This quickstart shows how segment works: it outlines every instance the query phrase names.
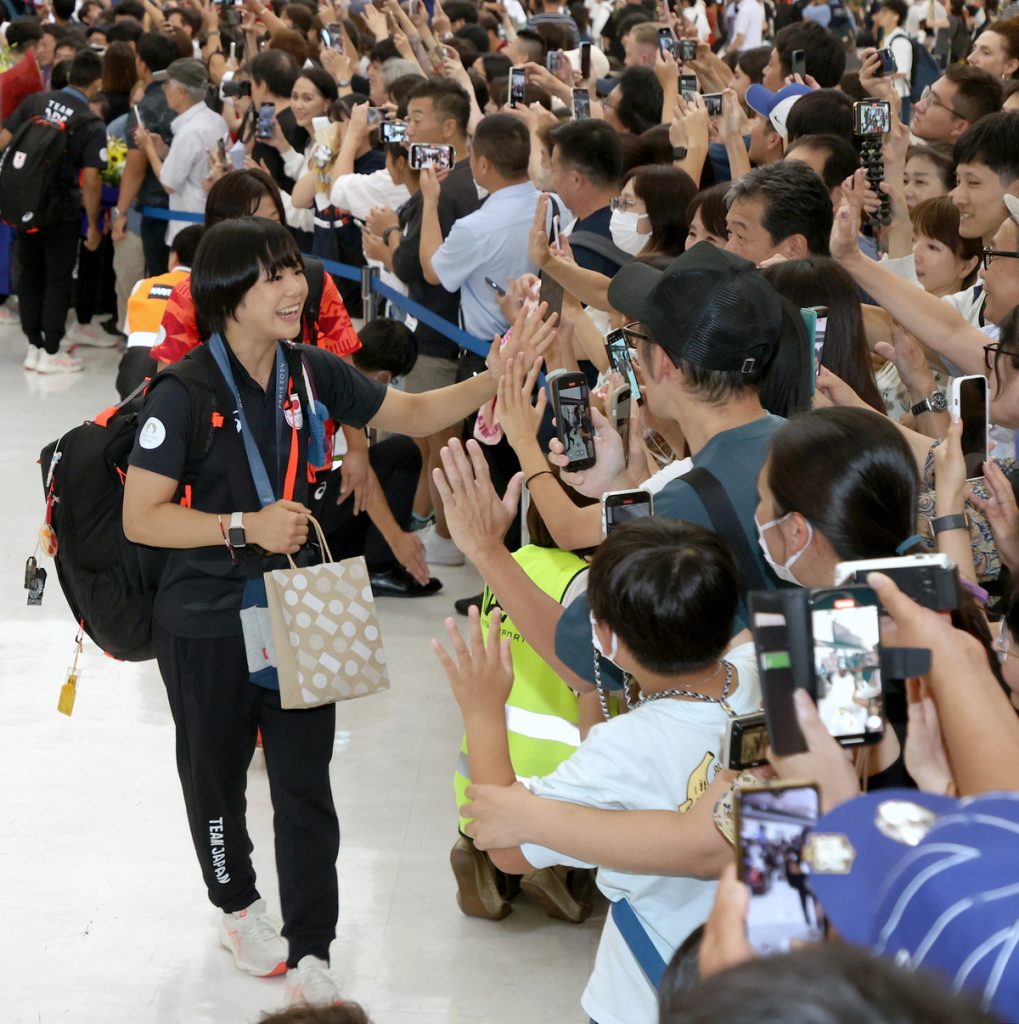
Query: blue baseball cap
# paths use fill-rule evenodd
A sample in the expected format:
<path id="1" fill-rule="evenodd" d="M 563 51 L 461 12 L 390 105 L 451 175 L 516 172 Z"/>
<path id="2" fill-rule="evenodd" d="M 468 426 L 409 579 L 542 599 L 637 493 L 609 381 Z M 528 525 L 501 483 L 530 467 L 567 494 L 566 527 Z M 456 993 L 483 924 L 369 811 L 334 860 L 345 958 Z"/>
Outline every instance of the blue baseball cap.
<path id="1" fill-rule="evenodd" d="M 811 836 L 805 858 L 810 867 L 811 886 L 836 930 L 848 941 L 863 945 L 907 968 L 923 967 L 942 975 L 953 990 L 963 990 L 980 999 L 984 1007 L 1004 1020 L 1014 1020 L 1019 1003 L 1019 871 L 1015 862 L 1019 844 L 1019 793 L 992 793 L 959 800 L 910 790 L 881 790 L 845 803 L 820 819 Z"/>
<path id="2" fill-rule="evenodd" d="M 786 123 L 790 111 L 797 100 L 812 91 L 808 86 L 796 82 L 785 86 L 777 92 L 773 92 L 758 84 L 753 84 L 747 88 L 745 98 L 747 105 L 757 113 L 769 119 L 773 127 L 785 140 L 787 136 Z"/>

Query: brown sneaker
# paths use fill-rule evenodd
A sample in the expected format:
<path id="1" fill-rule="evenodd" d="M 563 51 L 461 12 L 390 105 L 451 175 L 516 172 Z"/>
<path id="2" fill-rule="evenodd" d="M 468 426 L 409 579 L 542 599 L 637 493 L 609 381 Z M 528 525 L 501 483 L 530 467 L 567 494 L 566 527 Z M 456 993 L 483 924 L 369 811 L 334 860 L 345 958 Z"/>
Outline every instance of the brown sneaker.
<path id="1" fill-rule="evenodd" d="M 582 923 L 591 914 L 591 904 L 586 900 L 577 899 L 571 892 L 567 884 L 567 868 L 545 868 L 522 876 L 520 888 L 542 906 L 550 917 L 573 923 Z"/>
<path id="2" fill-rule="evenodd" d="M 500 890 L 497 877 L 503 873 L 497 871 L 486 853 L 477 849 L 471 838 L 460 835 L 450 852 L 450 861 L 457 884 L 457 902 L 464 915 L 491 920 L 501 920 L 511 912 L 511 905 Z"/>

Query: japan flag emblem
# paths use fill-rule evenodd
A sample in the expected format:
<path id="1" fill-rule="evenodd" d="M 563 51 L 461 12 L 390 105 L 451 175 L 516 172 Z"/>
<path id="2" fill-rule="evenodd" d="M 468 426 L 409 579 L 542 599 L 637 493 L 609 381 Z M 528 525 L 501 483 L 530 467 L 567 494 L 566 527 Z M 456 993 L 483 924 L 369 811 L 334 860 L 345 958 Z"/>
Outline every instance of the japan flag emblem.
<path id="1" fill-rule="evenodd" d="M 26 164 L 27 154 L 25 151 L 18 151 L 14 153 L 13 164 L 14 169 L 19 170 Z"/>

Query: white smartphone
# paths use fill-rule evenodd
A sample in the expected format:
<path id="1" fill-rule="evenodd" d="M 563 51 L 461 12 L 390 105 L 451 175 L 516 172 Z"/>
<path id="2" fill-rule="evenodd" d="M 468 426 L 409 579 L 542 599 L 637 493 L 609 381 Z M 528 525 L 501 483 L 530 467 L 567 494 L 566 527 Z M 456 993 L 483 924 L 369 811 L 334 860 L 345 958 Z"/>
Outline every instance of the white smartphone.
<path id="1" fill-rule="evenodd" d="M 140 113 L 139 107 L 136 103 L 132 108 L 136 118 L 137 125 L 145 129 L 145 125 Z"/>
<path id="2" fill-rule="evenodd" d="M 987 458 L 989 407 L 988 382 L 986 377 L 979 374 L 952 379 L 950 396 L 950 414 L 962 420 L 962 447 L 966 468 L 967 480 L 981 479 L 983 472 L 983 464 Z"/>
<path id="3" fill-rule="evenodd" d="M 552 244 L 558 248 L 559 244 L 559 214 L 554 214 L 552 221 Z"/>

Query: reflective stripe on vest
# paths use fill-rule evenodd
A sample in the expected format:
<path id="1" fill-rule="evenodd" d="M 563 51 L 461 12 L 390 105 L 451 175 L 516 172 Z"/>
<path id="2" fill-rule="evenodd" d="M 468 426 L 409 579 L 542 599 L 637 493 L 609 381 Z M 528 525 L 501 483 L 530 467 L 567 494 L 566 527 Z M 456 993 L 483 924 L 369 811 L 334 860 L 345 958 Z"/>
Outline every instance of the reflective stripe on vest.
<path id="1" fill-rule="evenodd" d="M 575 751 L 580 742 L 576 696 L 556 673 L 519 634 L 511 620 L 503 618 L 502 636 L 510 636 L 514 670 L 514 683 L 505 709 L 511 762 L 518 779 L 548 775 Z M 577 574 L 586 568 L 586 562 L 572 553 L 529 545 L 515 552 L 513 557 L 529 577 L 545 594 L 560 602 Z M 454 774 L 454 789 L 458 808 L 465 800 L 465 789 L 470 783 L 465 736 Z M 498 600 L 487 586 L 482 601 L 482 630 L 487 631 L 490 615 Z M 460 818 L 460 829 L 467 821 Z"/>
<path id="2" fill-rule="evenodd" d="M 146 346 L 150 347 L 155 343 L 170 294 L 177 283 L 189 275 L 187 270 L 174 270 L 162 275 L 143 280 L 137 285 L 128 301 L 126 324 L 129 334 L 128 347 Z"/>

